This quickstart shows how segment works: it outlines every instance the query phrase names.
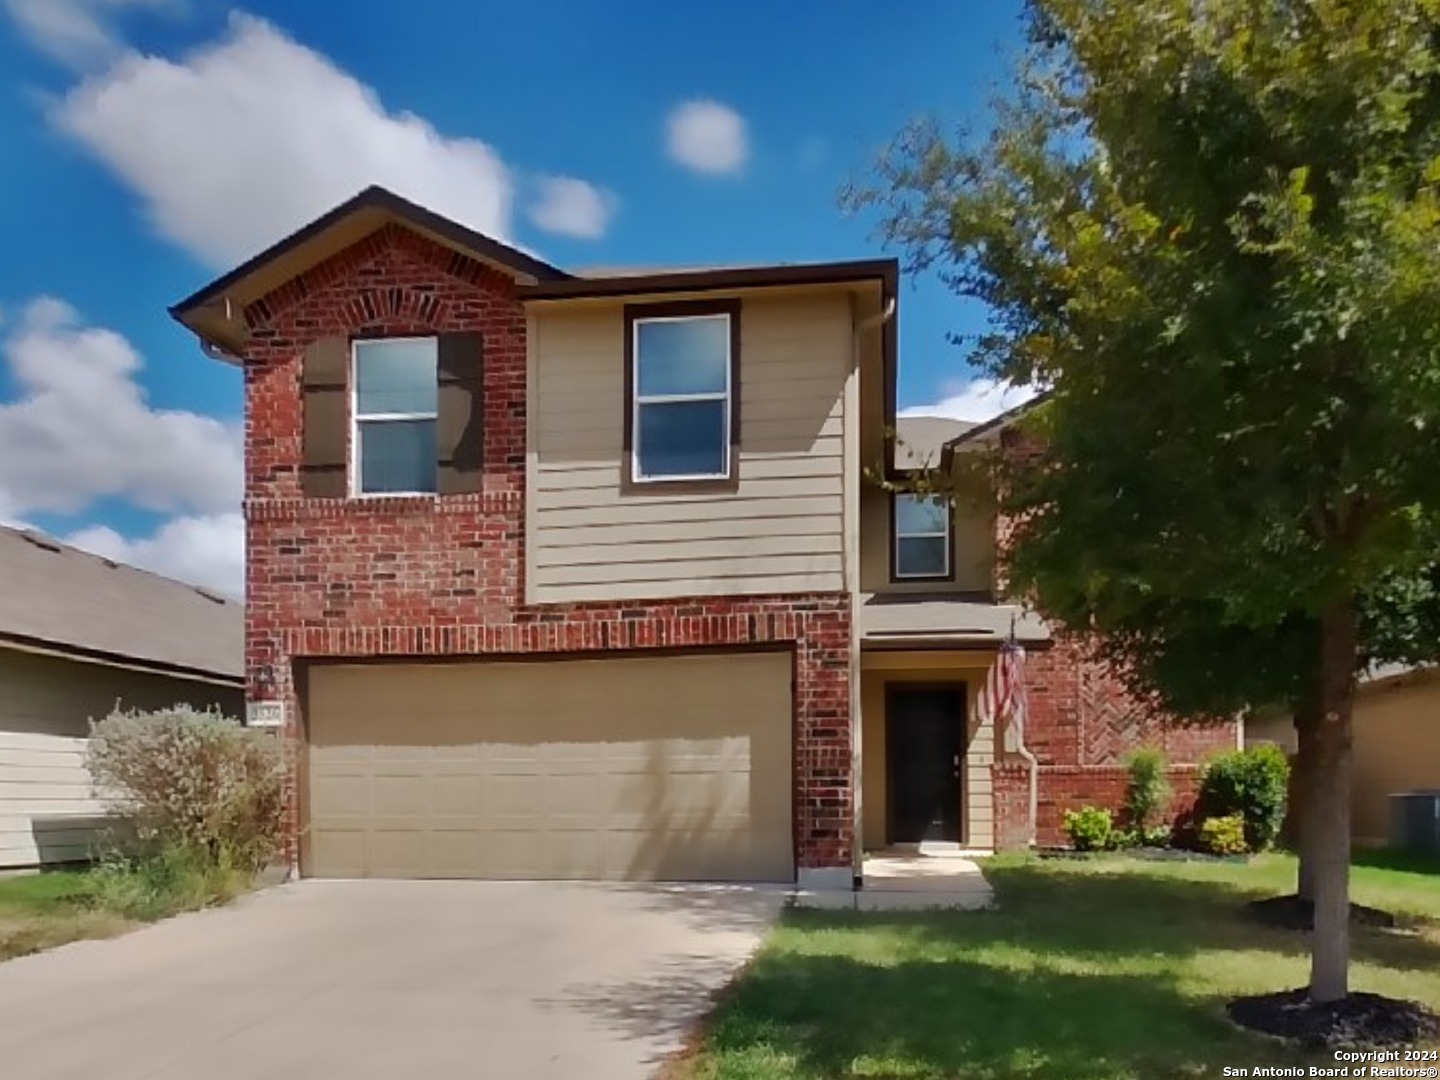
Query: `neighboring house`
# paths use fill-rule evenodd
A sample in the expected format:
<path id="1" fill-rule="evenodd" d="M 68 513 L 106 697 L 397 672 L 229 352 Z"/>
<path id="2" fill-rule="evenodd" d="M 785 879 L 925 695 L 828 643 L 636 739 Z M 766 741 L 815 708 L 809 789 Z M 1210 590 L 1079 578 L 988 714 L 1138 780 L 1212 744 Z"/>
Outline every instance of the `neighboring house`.
<path id="1" fill-rule="evenodd" d="M 34 531 L 0 527 L 0 870 L 88 858 L 103 811 L 94 798 L 84 756 L 89 720 L 103 718 L 115 705 L 151 709 L 187 702 L 197 707 L 218 706 L 237 718 L 243 711 L 243 618 L 240 604 L 203 590 L 83 552 Z"/>
<path id="2" fill-rule="evenodd" d="M 873 469 L 902 480 L 921 458 L 942 469 L 1002 435 L 1004 424 L 907 423 L 895 444 L 896 261 L 571 274 L 373 187 L 174 306 L 211 355 L 243 366 L 246 393 L 247 673 L 251 701 L 279 703 L 300 746 L 294 852 L 299 873 L 318 876 L 755 879 L 850 887 L 866 849 L 925 839 L 985 848 L 1026 839 L 1026 772 L 1012 747 L 975 716 L 974 695 L 1011 627 L 1030 646 L 1031 743 L 1041 759 L 1041 840 L 1055 840 L 1059 811 L 1077 799 L 1117 800 L 1124 781 L 1117 756 L 1140 741 L 1164 742 L 1183 763 L 1238 734 L 1163 732 L 1043 623 L 994 595 L 994 503 L 984 491 L 938 510 L 866 479 Z"/>
<path id="3" fill-rule="evenodd" d="M 1390 840 L 1391 794 L 1415 791 L 1440 791 L 1440 668 L 1385 664 L 1362 676 L 1357 687 L 1353 715 L 1352 839 L 1358 844 L 1369 846 L 1384 845 Z M 1246 721 L 1245 734 L 1247 744 L 1272 741 L 1294 755 L 1297 741 L 1291 716 L 1270 713 Z"/>

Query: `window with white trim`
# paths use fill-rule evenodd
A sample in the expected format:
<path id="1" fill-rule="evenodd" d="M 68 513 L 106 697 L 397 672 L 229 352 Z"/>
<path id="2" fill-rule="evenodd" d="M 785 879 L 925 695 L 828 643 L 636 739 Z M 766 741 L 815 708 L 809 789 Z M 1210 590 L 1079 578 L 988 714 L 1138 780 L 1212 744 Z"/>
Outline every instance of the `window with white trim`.
<path id="1" fill-rule="evenodd" d="M 732 318 L 727 313 L 675 317 L 640 317 L 632 321 L 633 395 L 632 477 L 633 481 L 726 479 L 730 476 L 731 415 L 733 406 L 732 365 Z"/>
<path id="2" fill-rule="evenodd" d="M 948 578 L 950 574 L 951 534 L 951 511 L 949 499 L 943 497 L 896 493 L 894 497 L 894 574 L 897 579 L 935 579 Z"/>
<path id="3" fill-rule="evenodd" d="M 352 490 L 358 495 L 432 494 L 437 491 L 437 463 L 436 442 L 438 411 L 438 343 L 436 337 L 357 340 L 353 344 L 352 401 Z"/>

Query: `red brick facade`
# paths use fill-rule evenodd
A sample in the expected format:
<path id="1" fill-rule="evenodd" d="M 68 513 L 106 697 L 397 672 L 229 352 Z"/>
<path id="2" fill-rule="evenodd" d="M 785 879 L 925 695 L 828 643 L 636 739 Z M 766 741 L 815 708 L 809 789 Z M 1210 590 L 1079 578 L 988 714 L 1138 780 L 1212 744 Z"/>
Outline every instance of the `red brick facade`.
<path id="1" fill-rule="evenodd" d="M 794 654 L 794 828 L 798 867 L 850 867 L 854 838 L 851 782 L 850 602 L 847 594 L 684 599 L 680 601 L 528 606 L 524 603 L 523 554 L 526 393 L 525 316 L 508 277 L 393 225 L 360 242 L 249 307 L 246 313 L 252 332 L 246 359 L 247 666 L 252 696 L 283 696 L 299 716 L 294 677 L 307 660 L 341 657 L 489 656 L 544 653 L 566 654 L 687 647 L 788 647 Z M 308 342 L 326 335 L 429 334 L 478 330 L 484 341 L 484 484 L 479 494 L 358 501 L 303 498 L 299 475 L 302 447 L 301 355 Z"/>

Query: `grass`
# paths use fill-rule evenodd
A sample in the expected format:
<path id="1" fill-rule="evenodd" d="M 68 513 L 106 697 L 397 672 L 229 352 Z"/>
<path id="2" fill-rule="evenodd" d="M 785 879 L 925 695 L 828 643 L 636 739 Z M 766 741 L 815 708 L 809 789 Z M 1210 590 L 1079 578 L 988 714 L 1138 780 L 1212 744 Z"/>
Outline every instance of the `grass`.
<path id="1" fill-rule="evenodd" d="M 1274 854 L 1245 863 L 1149 862 L 1122 858 L 1073 861 L 1002 855 L 985 864 L 1000 906 L 992 912 L 887 914 L 787 911 L 759 954 L 723 999 L 695 1055 L 676 1068 L 688 1080 L 831 1080 L 847 1077 L 966 1080 L 1160 1080 L 1222 1076 L 1224 1067 L 1335 1065 L 1325 1054 L 1310 1055 L 1234 1028 L 1222 1012 L 1233 996 L 1304 985 L 1308 971 L 1307 935 L 1264 928 L 1245 919 L 1243 901 L 1293 889 L 1295 860 Z M 1440 1010 L 1440 863 L 1368 857 L 1354 870 L 1354 899 L 1404 915 L 1402 931 L 1356 930 L 1353 943 L 1352 987 L 1423 1001 Z"/>
<path id="2" fill-rule="evenodd" d="M 79 940 L 116 936 L 144 923 L 231 900 L 250 886 L 249 875 L 198 866 L 182 857 L 162 856 L 142 861 L 110 863 L 85 871 L 51 871 L 0 878 L 0 962 Z"/>

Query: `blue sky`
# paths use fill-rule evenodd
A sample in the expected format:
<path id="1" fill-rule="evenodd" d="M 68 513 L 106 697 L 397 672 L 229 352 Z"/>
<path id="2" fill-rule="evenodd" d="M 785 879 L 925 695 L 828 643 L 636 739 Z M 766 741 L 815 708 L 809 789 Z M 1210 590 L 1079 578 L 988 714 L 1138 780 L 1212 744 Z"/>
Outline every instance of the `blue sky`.
<path id="1" fill-rule="evenodd" d="M 0 449 L 0 521 L 30 523 L 104 554 L 233 591 L 240 585 L 239 373 L 201 357 L 191 336 L 168 319 L 166 305 L 373 181 L 566 266 L 811 261 L 876 255 L 873 221 L 842 216 L 835 195 L 912 116 L 983 121 L 986 101 L 1019 45 L 1019 0 L 918 0 L 882 5 L 855 0 L 733 1 L 709 9 L 649 0 L 524 4 L 469 0 L 360 0 L 318 5 L 256 0 L 239 8 L 214 0 L 0 0 Z M 933 280 L 909 281 L 901 294 L 901 406 L 981 419 L 1010 401 L 975 377 L 946 331 L 974 329 L 976 316 Z"/>

